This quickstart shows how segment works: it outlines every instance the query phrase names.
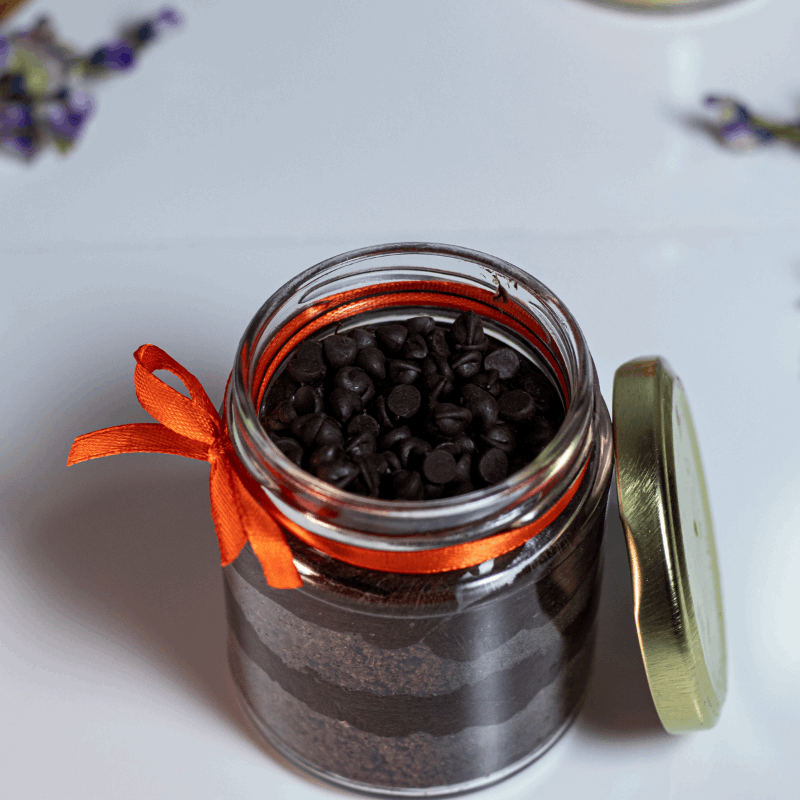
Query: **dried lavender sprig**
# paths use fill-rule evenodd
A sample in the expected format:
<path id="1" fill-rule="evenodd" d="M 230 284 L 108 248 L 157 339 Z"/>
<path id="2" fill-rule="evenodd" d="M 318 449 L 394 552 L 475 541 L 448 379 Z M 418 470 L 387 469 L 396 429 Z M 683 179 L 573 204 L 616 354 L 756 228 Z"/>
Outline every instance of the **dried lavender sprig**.
<path id="1" fill-rule="evenodd" d="M 705 105 L 716 109 L 720 122 L 713 128 L 719 142 L 734 149 L 745 151 L 778 140 L 800 144 L 800 120 L 796 123 L 778 123 L 754 114 L 745 106 L 733 98 L 710 95 L 704 99 Z"/>

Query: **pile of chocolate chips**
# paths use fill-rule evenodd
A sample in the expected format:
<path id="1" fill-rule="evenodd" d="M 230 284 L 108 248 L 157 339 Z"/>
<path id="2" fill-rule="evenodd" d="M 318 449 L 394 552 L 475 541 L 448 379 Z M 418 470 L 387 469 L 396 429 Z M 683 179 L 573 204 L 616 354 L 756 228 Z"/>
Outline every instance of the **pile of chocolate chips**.
<path id="1" fill-rule="evenodd" d="M 462 313 L 449 325 L 438 324 L 429 316 L 360 327 L 302 343 L 293 352 L 285 368 L 266 392 L 259 417 L 275 444 L 291 461 L 331 484 L 354 493 L 379 498 L 417 501 L 464 494 L 497 483 L 532 461 L 552 439 L 565 414 L 560 399 L 546 375 L 516 352 L 485 335 L 482 318 L 471 311 Z"/>

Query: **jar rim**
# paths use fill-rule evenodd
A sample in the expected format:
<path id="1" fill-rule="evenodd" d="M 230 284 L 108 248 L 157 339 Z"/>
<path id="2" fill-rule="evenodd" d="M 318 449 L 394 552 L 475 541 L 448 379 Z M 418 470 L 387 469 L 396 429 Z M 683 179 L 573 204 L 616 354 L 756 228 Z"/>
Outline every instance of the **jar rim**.
<path id="1" fill-rule="evenodd" d="M 415 550 L 482 538 L 500 530 L 509 530 L 533 522 L 539 514 L 514 500 L 544 497 L 553 487 L 572 482 L 587 461 L 590 448 L 587 435 L 594 407 L 594 368 L 583 334 L 570 312 L 553 292 L 531 275 L 509 263 L 485 253 L 453 245 L 421 242 L 401 242 L 361 248 L 333 256 L 298 274 L 277 290 L 255 314 L 240 341 L 226 398 L 226 413 L 234 446 L 246 467 L 263 486 L 275 486 L 268 461 L 295 487 L 301 487 L 315 497 L 314 507 L 329 509 L 356 508 L 360 519 L 376 517 L 387 525 L 380 531 L 370 530 L 373 524 L 352 528 L 330 520 L 330 513 L 312 519 L 309 528 L 329 538 L 379 550 Z M 259 421 L 252 383 L 252 371 L 247 369 L 269 324 L 279 310 L 313 282 L 343 266 L 391 256 L 449 258 L 476 265 L 496 276 L 526 290 L 563 342 L 553 344 L 561 350 L 567 344 L 571 353 L 562 353 L 570 393 L 566 415 L 553 440 L 533 461 L 497 484 L 453 497 L 419 501 L 388 500 L 361 496 L 333 486 L 297 466 L 277 448 Z M 456 510 L 460 518 L 486 522 L 481 531 L 466 531 L 466 524 L 446 525 Z M 528 306 L 525 310 L 538 321 L 542 321 Z M 281 509 L 290 514 L 292 509 L 281 502 Z M 498 288 L 487 280 L 486 288 Z M 400 519 L 402 527 L 390 522 Z M 304 509 L 306 523 L 310 509 Z"/>

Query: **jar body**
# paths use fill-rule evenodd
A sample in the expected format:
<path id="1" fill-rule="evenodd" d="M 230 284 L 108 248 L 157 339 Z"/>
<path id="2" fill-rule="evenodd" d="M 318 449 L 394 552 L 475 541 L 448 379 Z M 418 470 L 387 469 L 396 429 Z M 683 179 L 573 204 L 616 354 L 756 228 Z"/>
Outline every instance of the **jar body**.
<path id="1" fill-rule="evenodd" d="M 237 452 L 274 501 L 309 528 L 340 538 L 372 536 L 385 547 L 412 550 L 483 538 L 529 521 L 573 488 L 569 501 L 538 534 L 509 552 L 466 568 L 428 574 L 387 573 L 350 565 L 292 538 L 288 540 L 304 585 L 294 590 L 270 589 L 249 546 L 224 572 L 230 631 L 229 655 L 232 673 L 243 706 L 260 732 L 289 759 L 320 777 L 352 789 L 387 795 L 449 795 L 486 786 L 515 772 L 543 753 L 564 731 L 577 712 L 586 687 L 592 656 L 606 503 L 611 474 L 611 426 L 588 353 L 564 354 L 576 343 L 548 328 L 545 346 L 559 351 L 557 363 L 568 406 L 565 428 L 530 468 L 494 490 L 439 504 L 368 502 L 316 486 L 298 487 L 304 477 L 289 473 L 243 418 L 243 393 L 257 406 L 258 387 L 243 382 L 225 408 Z M 287 295 L 316 301 L 345 285 L 396 285 L 409 266 L 408 281 L 445 275 L 455 294 L 486 266 L 474 253 L 440 246 L 406 245 L 385 252 L 363 251 L 309 272 Z M 255 319 L 242 350 L 255 358 L 255 338 L 269 339 L 269 324 L 287 325 L 274 310 L 288 301 L 285 296 Z M 541 287 L 531 277 L 493 260 L 493 281 L 508 279 L 507 291 Z M 472 278 L 443 269 L 455 261 L 475 267 Z M 518 301 L 536 312 L 544 294 Z M 312 501 L 320 492 L 329 494 L 323 506 Z M 373 267 L 365 279 L 365 263 Z"/>

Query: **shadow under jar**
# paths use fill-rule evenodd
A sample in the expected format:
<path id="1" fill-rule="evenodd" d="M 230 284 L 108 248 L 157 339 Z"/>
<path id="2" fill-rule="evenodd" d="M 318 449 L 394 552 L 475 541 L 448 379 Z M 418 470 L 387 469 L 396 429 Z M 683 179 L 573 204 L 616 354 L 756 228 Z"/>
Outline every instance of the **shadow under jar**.
<path id="1" fill-rule="evenodd" d="M 413 575 L 353 566 L 287 535 L 303 585 L 297 589 L 271 589 L 249 544 L 225 571 L 231 670 L 244 708 L 262 735 L 295 764 L 325 780 L 371 794 L 421 796 L 455 794 L 487 786 L 516 772 L 542 754 L 569 727 L 584 695 L 592 659 L 605 512 L 612 469 L 611 424 L 589 352 L 577 323 L 558 298 L 526 272 L 488 255 L 451 246 L 413 243 L 381 246 L 344 254 L 317 265 L 285 285 L 259 310 L 242 339 L 226 401 L 226 419 L 236 454 L 286 517 L 327 541 L 387 553 L 411 553 L 421 564 L 439 549 L 469 543 L 479 546 L 499 534 L 535 524 L 542 529 L 513 550 L 464 568 Z M 493 486 L 454 497 L 416 502 L 383 500 L 342 491 L 298 467 L 275 446 L 259 422 L 257 410 L 267 388 L 299 342 L 355 327 L 427 314 L 445 324 L 469 308 L 482 316 L 487 335 L 539 367 L 552 383 L 564 405 L 565 417 L 555 437 L 530 464 Z"/>

